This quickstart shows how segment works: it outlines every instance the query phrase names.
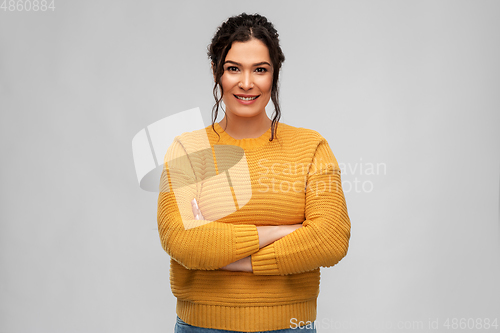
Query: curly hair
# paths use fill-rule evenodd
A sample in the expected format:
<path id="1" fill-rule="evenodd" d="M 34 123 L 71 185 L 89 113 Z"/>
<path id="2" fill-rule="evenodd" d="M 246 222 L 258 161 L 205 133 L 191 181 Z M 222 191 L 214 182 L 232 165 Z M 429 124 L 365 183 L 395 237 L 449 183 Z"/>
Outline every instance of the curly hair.
<path id="1" fill-rule="evenodd" d="M 239 15 L 231 17 L 218 28 L 208 48 L 208 56 L 212 63 L 214 79 L 213 95 L 215 99 L 215 103 L 212 109 L 212 127 L 215 131 L 214 124 L 217 118 L 219 108 L 224 92 L 220 81 L 224 71 L 223 66 L 224 62 L 233 42 L 245 42 L 254 38 L 260 40 L 267 46 L 273 67 L 273 80 L 271 94 L 271 98 L 275 107 L 272 120 L 270 141 L 272 141 L 276 133 L 276 126 L 281 116 L 279 101 L 279 90 L 278 85 L 280 68 L 285 59 L 279 43 L 279 35 L 272 23 L 267 20 L 267 18 L 259 14 L 249 14 L 243 13 Z M 218 86 L 221 91 L 221 96 L 218 98 Z"/>

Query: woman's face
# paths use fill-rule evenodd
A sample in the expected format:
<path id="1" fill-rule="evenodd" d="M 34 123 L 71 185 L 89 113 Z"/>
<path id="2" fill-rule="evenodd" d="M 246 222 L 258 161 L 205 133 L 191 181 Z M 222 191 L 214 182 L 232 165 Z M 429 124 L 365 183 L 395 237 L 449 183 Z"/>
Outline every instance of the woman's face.
<path id="1" fill-rule="evenodd" d="M 257 39 L 252 39 L 246 42 L 233 42 L 223 64 L 224 72 L 221 78 L 221 85 L 224 92 L 223 101 L 226 106 L 226 112 L 241 117 L 253 117 L 265 113 L 265 108 L 270 99 L 273 79 L 273 70 L 268 48 L 263 42 Z"/>

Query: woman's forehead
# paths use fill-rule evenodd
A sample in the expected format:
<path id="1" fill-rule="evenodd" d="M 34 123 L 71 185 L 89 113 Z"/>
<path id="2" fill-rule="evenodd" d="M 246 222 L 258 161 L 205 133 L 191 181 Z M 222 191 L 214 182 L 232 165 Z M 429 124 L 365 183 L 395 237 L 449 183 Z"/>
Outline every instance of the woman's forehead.
<path id="1" fill-rule="evenodd" d="M 271 61 L 268 48 L 263 42 L 257 39 L 253 39 L 246 42 L 233 42 L 230 49 L 227 54 L 225 60 L 227 61 L 231 60 L 232 61 L 237 62 L 243 65 L 251 65 L 265 61 L 271 63 Z"/>

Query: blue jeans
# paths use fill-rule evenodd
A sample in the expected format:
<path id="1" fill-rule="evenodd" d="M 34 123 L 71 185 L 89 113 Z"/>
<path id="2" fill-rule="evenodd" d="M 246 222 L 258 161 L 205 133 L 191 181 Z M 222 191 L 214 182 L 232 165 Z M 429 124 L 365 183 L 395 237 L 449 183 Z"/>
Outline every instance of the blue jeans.
<path id="1" fill-rule="evenodd" d="M 174 333 L 247 333 L 245 332 L 235 331 L 204 328 L 190 325 L 186 323 L 177 316 L 177 319 L 174 330 Z M 300 327 L 283 329 L 279 330 L 264 331 L 256 332 L 254 333 L 268 333 L 266 332 L 273 333 L 316 333 L 316 329 L 314 324 L 312 325 L 302 326 Z M 313 325 L 313 328 L 309 327 Z"/>

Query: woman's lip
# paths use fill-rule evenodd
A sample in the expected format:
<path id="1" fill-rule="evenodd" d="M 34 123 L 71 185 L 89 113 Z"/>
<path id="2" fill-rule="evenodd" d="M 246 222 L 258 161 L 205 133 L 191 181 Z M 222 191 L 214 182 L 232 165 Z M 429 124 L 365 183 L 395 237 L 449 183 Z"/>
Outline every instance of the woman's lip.
<path id="1" fill-rule="evenodd" d="M 252 95 L 238 94 L 233 94 L 236 96 L 248 98 L 249 97 L 255 97 L 260 95 Z"/>
<path id="2" fill-rule="evenodd" d="M 245 105 L 248 105 L 253 103 L 261 96 L 259 95 L 248 96 L 249 97 L 256 97 L 255 99 L 251 100 L 242 100 L 236 97 L 236 96 L 243 97 L 247 97 L 247 96 L 241 95 L 232 94 L 234 95 L 236 100 Z"/>

